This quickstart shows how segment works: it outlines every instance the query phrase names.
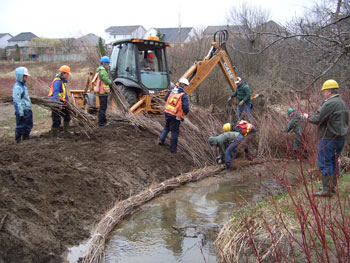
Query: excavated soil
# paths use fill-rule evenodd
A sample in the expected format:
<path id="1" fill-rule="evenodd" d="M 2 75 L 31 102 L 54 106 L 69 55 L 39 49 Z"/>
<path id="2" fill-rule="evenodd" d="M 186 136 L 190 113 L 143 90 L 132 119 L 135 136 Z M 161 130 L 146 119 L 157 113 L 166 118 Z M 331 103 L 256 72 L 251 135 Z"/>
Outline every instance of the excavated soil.
<path id="1" fill-rule="evenodd" d="M 63 262 L 62 255 L 67 248 L 80 243 L 88 238 L 93 227 L 99 220 L 104 212 L 108 210 L 116 200 L 124 199 L 143 190 L 147 186 L 194 169 L 193 163 L 180 153 L 171 154 L 167 147 L 156 145 L 157 137 L 149 132 L 140 130 L 125 123 L 114 120 L 109 127 L 98 127 L 90 139 L 75 128 L 76 133 L 67 137 L 61 137 L 54 140 L 45 132 L 19 144 L 14 142 L 10 139 L 1 138 L 0 145 L 0 262 Z"/>

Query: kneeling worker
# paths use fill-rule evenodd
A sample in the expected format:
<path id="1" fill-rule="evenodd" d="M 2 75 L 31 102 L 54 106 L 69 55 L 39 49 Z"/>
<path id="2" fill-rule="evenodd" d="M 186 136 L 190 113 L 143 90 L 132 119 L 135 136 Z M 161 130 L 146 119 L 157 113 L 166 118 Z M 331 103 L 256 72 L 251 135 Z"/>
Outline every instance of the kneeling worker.
<path id="1" fill-rule="evenodd" d="M 230 170 L 231 157 L 231 153 L 234 152 L 237 147 L 239 143 L 243 138 L 243 136 L 238 132 L 227 132 L 215 137 L 210 137 L 209 139 L 209 143 L 211 146 L 215 146 L 219 147 L 219 155 L 216 160 L 218 164 L 221 164 L 224 160 L 226 164 L 226 170 Z M 237 158 L 236 154 L 233 159 Z"/>
<path id="2" fill-rule="evenodd" d="M 243 137 L 243 138 L 240 144 L 240 148 L 243 148 L 247 159 L 252 161 L 252 157 L 249 151 L 247 144 L 247 140 L 248 140 L 247 136 L 255 134 L 257 131 L 256 127 L 252 124 L 244 120 L 242 120 L 235 123 L 225 123 L 223 126 L 223 130 L 224 132 L 228 132 L 232 131 L 239 132 Z"/>

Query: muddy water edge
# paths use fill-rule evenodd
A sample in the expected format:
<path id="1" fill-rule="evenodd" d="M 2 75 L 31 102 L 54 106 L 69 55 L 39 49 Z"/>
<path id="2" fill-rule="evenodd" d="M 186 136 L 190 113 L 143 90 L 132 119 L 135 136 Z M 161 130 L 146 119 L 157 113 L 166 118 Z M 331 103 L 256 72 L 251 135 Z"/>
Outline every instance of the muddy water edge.
<path id="1" fill-rule="evenodd" d="M 199 182 L 188 184 L 178 189 L 156 198 L 139 209 L 130 217 L 117 226 L 108 242 L 102 262 L 142 263 L 155 262 L 217 262 L 213 243 L 221 227 L 232 215 L 236 209 L 235 208 L 255 203 L 271 194 L 279 193 L 284 190 L 271 175 L 271 171 L 261 164 L 252 166 L 248 168 L 227 173 L 223 172 L 217 176 L 205 179 Z M 290 174 L 289 178 L 297 175 Z M 284 169 L 282 163 L 280 169 Z"/>

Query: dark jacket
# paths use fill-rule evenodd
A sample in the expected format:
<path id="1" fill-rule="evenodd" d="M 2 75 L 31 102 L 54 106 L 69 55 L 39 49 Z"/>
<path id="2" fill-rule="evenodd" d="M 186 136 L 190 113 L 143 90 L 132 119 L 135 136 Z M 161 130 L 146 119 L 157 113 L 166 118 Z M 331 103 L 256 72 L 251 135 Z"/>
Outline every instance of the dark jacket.
<path id="1" fill-rule="evenodd" d="M 298 136 L 302 135 L 303 131 L 305 127 L 305 122 L 299 114 L 294 113 L 291 117 L 289 121 L 288 125 L 285 131 L 288 133 L 288 132 L 292 131 Z"/>
<path id="2" fill-rule="evenodd" d="M 175 87 L 167 93 L 164 99 L 166 102 L 171 92 L 176 93 L 183 93 L 185 94 L 181 97 L 182 107 L 183 112 L 186 116 L 188 113 L 190 108 L 189 105 L 189 100 L 187 95 L 185 91 L 182 87 L 176 86 Z M 177 117 L 169 113 L 165 112 L 165 116 L 169 118 L 175 118 Z"/>
<path id="3" fill-rule="evenodd" d="M 349 114 L 348 109 L 345 103 L 338 94 L 337 94 L 324 101 L 320 108 L 317 110 L 316 114 L 308 118 L 309 122 L 318 125 L 318 130 L 320 138 L 321 139 L 340 140 L 344 140 L 347 134 L 349 119 Z"/>
<path id="4" fill-rule="evenodd" d="M 251 103 L 251 91 L 249 86 L 246 82 L 242 81 L 241 85 L 236 87 L 238 88 L 236 90 L 232 95 L 231 98 L 238 96 L 238 100 L 240 101 L 244 100 L 246 105 L 250 105 Z"/>

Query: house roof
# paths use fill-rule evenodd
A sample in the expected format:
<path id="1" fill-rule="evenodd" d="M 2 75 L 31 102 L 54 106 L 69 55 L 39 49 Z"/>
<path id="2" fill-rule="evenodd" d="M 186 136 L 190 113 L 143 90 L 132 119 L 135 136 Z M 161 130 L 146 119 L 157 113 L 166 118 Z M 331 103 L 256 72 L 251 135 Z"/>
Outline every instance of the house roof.
<path id="1" fill-rule="evenodd" d="M 90 33 L 88 34 L 83 36 L 75 40 L 78 42 L 82 42 L 88 44 L 94 45 L 98 44 L 99 37 L 96 35 L 92 33 Z M 103 38 L 102 41 L 104 42 Z"/>
<path id="2" fill-rule="evenodd" d="M 209 35 L 213 35 L 219 30 L 228 30 L 229 32 L 230 33 L 239 32 L 241 28 L 241 26 L 237 25 L 233 26 L 227 25 L 218 25 L 216 26 L 209 26 L 204 30 L 203 34 L 208 36 Z"/>
<path id="3" fill-rule="evenodd" d="M 157 28 L 164 36 L 164 41 L 172 43 L 175 43 L 180 42 L 180 38 L 182 42 L 183 41 L 188 37 L 188 35 L 193 28 L 194 27 L 184 27 L 180 28 L 176 27 L 178 28 Z"/>
<path id="4" fill-rule="evenodd" d="M 24 32 L 22 33 L 21 33 L 10 39 L 7 41 L 29 41 L 34 38 L 37 37 L 36 35 L 30 32 Z"/>
<path id="5" fill-rule="evenodd" d="M 2 36 L 11 35 L 9 36 L 13 37 L 11 34 L 7 33 L 0 33 L 0 38 L 4 37 Z"/>
<path id="6" fill-rule="evenodd" d="M 277 32 L 281 32 L 285 29 L 284 28 L 275 22 L 271 20 L 267 22 L 262 24 L 262 25 L 257 27 L 257 29 L 263 30 L 264 31 Z"/>
<path id="7" fill-rule="evenodd" d="M 109 33 L 111 35 L 128 35 L 130 34 L 140 27 L 142 27 L 144 30 L 143 26 L 139 25 L 134 25 L 136 26 L 113 26 L 106 29 L 105 32 Z"/>
<path id="8" fill-rule="evenodd" d="M 240 33 L 245 28 L 241 25 L 220 25 L 216 26 L 209 26 L 205 29 L 203 34 L 207 36 L 212 35 L 214 35 L 216 31 L 221 30 L 228 30 L 229 33 Z M 280 25 L 275 22 L 271 20 L 267 22 L 262 24 L 262 25 L 256 27 L 254 30 L 272 31 L 272 32 L 277 31 L 282 31 L 283 29 Z"/>

